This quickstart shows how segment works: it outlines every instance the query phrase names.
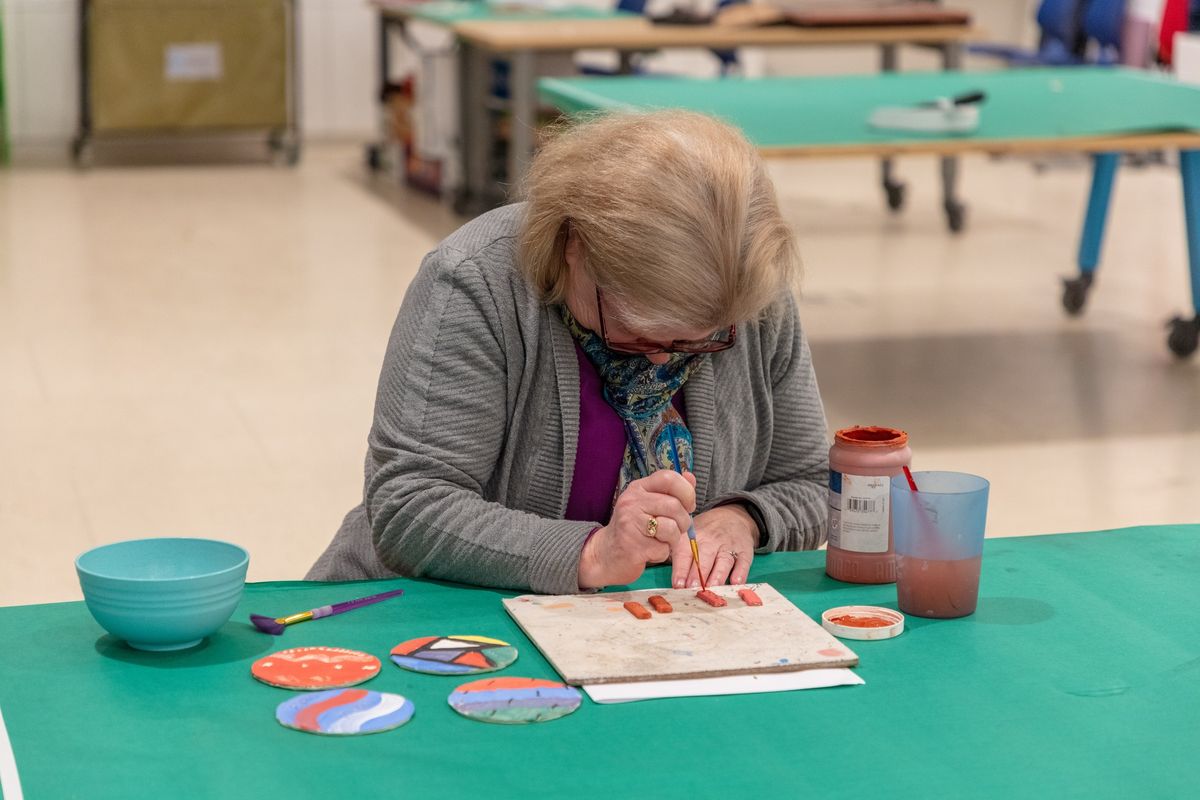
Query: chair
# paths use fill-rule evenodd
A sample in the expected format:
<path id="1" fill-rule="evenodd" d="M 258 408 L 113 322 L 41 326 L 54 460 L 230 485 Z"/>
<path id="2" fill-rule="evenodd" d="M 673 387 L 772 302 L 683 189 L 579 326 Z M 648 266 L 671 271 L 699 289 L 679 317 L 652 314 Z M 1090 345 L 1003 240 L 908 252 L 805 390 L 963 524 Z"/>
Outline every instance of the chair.
<path id="1" fill-rule="evenodd" d="M 1083 14 L 1082 29 L 1085 40 L 1096 43 L 1097 51 L 1092 63 L 1108 65 L 1119 63 L 1126 16 L 1126 0 L 1090 0 Z"/>
<path id="2" fill-rule="evenodd" d="M 736 49 L 715 50 L 715 49 L 711 51 L 720 63 L 720 73 L 723 77 L 735 73 L 738 69 L 740 65 Z M 717 7 L 717 12 L 729 6 L 738 5 L 747 2 L 747 0 L 719 0 Z"/>
<path id="3" fill-rule="evenodd" d="M 998 58 L 1013 66 L 1059 66 L 1083 63 L 1087 40 L 1082 26 L 1090 5 L 1096 0 L 1042 0 L 1035 17 L 1042 32 L 1037 51 L 1005 44 L 984 44 L 968 46 L 968 53 Z"/>
<path id="4" fill-rule="evenodd" d="M 1173 51 L 1174 37 L 1177 32 L 1188 30 L 1189 22 L 1189 0 L 1166 0 L 1164 6 L 1158 41 L 1158 48 L 1159 60 L 1165 65 L 1171 65 L 1173 60 Z"/>

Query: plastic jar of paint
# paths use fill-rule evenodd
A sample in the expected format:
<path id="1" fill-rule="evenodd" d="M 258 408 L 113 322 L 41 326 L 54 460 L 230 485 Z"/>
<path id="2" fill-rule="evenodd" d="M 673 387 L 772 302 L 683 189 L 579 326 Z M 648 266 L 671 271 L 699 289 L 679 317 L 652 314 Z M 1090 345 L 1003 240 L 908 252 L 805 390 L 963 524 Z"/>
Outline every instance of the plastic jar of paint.
<path id="1" fill-rule="evenodd" d="M 903 479 L 903 467 L 910 466 L 912 456 L 906 432 L 897 429 L 873 426 L 857 426 L 837 431 L 830 451 L 829 526 L 826 571 L 829 576 L 842 581 L 866 584 L 895 583 L 896 571 L 890 523 L 890 490 L 892 477 Z"/>

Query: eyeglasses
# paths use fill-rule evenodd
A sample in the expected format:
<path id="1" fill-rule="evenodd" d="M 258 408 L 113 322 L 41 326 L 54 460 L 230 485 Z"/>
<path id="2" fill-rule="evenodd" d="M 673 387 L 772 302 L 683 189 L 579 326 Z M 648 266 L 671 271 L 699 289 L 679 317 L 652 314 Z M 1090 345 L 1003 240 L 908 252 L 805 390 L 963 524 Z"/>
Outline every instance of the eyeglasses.
<path id="1" fill-rule="evenodd" d="M 610 340 L 607 334 L 601 292 L 598 286 L 596 290 L 597 308 L 600 321 L 601 335 L 607 347 L 611 350 L 627 354 L 650 355 L 675 353 L 696 354 L 719 352 L 731 348 L 736 340 L 736 325 L 731 325 L 727 330 L 723 330 L 706 339 L 694 340 L 673 340 L 669 346 L 640 339 L 632 342 L 620 342 Z"/>

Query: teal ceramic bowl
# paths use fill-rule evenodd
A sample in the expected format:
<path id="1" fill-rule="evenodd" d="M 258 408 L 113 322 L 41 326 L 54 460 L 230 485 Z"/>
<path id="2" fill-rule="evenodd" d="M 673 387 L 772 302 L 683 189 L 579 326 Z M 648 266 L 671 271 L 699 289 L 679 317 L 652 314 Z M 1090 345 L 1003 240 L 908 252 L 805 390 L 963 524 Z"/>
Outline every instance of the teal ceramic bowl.
<path id="1" fill-rule="evenodd" d="M 199 644 L 228 620 L 242 597 L 249 558 L 245 549 L 225 542 L 192 538 L 157 538 L 121 542 L 98 547 L 80 555 L 75 563 L 85 601 L 96 621 L 107 631 L 138 650 L 159 651 L 182 650 Z"/>

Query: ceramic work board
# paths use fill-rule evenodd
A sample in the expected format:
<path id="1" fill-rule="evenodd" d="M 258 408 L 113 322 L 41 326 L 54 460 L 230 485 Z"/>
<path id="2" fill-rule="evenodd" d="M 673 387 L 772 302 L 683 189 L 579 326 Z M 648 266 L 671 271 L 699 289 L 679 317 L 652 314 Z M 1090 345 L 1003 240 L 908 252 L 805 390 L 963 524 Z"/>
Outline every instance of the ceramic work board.
<path id="1" fill-rule="evenodd" d="M 695 589 L 656 589 L 584 595 L 525 595 L 502 600 L 504 607 L 568 684 L 578 685 L 792 671 L 813 668 L 856 666 L 859 657 L 767 584 L 751 585 L 763 602 L 761 607 L 746 606 L 736 592 L 745 586 L 718 586 L 712 590 L 727 600 L 727 606 L 715 609 L 696 597 Z M 650 619 L 640 621 L 622 607 L 626 601 L 636 601 L 649 609 L 648 596 L 663 595 L 675 610 L 665 615 L 653 611 Z"/>

